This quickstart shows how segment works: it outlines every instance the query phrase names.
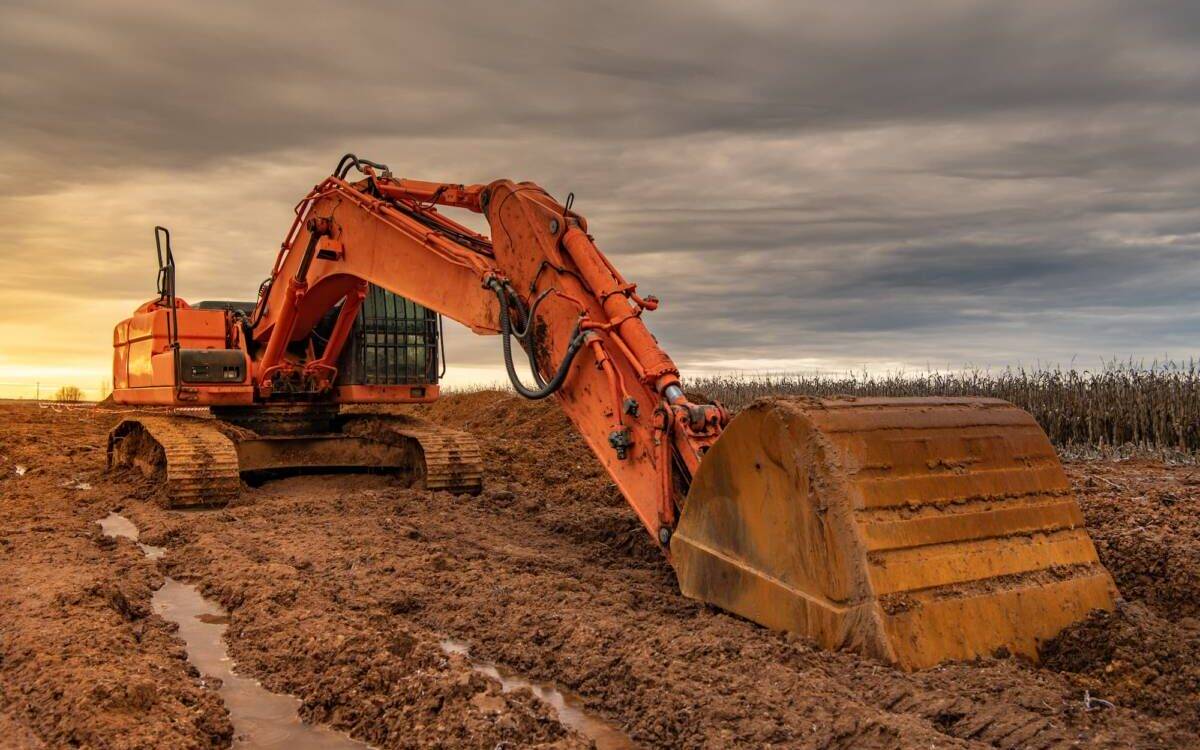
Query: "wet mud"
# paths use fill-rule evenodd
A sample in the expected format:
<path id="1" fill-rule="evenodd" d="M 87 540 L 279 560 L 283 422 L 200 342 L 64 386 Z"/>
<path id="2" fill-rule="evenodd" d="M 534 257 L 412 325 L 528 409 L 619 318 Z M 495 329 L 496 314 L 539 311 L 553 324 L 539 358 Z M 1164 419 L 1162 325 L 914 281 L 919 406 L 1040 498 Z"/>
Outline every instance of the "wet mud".
<path id="1" fill-rule="evenodd" d="M 813 747 L 850 748 L 964 747 L 1195 747 L 1199 691 L 1194 670 L 1200 636 L 1194 627 L 1200 490 L 1188 468 L 1144 462 L 1082 462 L 1067 465 L 1101 555 L 1126 595 L 1121 609 L 1076 626 L 1045 647 L 1041 666 L 1013 658 L 993 658 L 906 674 L 852 654 L 822 652 L 803 638 L 775 633 L 679 596 L 672 574 L 602 470 L 553 404 L 528 404 L 506 394 L 487 392 L 449 398 L 419 411 L 421 416 L 471 430 L 485 447 L 486 490 L 476 497 L 421 491 L 382 476 L 294 477 L 245 490 L 237 505 L 210 513 L 168 513 L 153 503 L 153 488 L 137 474 L 104 475 L 102 437 L 112 415 L 3 410 L 1 593 L 7 606 L 42 614 L 0 624 L 0 721 L 49 746 L 62 745 L 62 724 L 100 747 L 226 747 L 235 736 L 218 691 L 190 666 L 177 631 L 152 610 L 151 597 L 165 576 L 190 584 L 229 614 L 223 640 L 240 673 L 273 692 L 296 695 L 304 721 L 327 725 L 377 747 L 590 747 L 594 739 L 562 716 L 551 695 L 503 683 L 509 675 L 571 696 L 573 705 L 639 747 Z M 149 674 L 156 700 L 137 702 L 119 722 L 111 711 L 75 712 L 92 681 Z M 139 527 L 144 541 L 167 551 L 151 562 L 128 540 L 106 540 L 94 523 L 115 509 Z M 85 579 L 104 593 L 56 605 L 59 577 Z M 116 639 L 135 627 L 151 635 L 120 649 L 90 647 L 98 628 Z M 67 669 L 52 669 L 63 643 L 75 643 L 80 653 Z M 92 484 L 88 491 L 58 487 L 64 478 Z M 174 708 L 186 700 L 198 708 L 184 721 Z"/>
<path id="2" fill-rule="evenodd" d="M 153 747 L 220 748 L 230 746 L 233 730 L 221 700 L 189 663 L 172 626 L 152 612 L 151 597 L 164 579 L 133 541 L 105 536 L 95 521 L 107 515 L 120 488 L 109 488 L 104 477 L 104 426 L 84 412 L 55 412 L 22 406 L 0 408 L 0 611 L 0 736 L 14 747 L 148 748 Z"/>
<path id="3" fill-rule="evenodd" d="M 637 747 L 621 730 L 602 718 L 588 711 L 582 698 L 551 683 L 541 683 L 533 682 L 519 675 L 490 663 L 471 660 L 472 669 L 500 683 L 502 692 L 507 693 L 519 690 L 529 690 L 541 701 L 551 707 L 562 724 L 579 732 L 592 741 L 598 750 L 624 750 Z M 447 655 L 469 658 L 469 648 L 466 644 L 450 639 L 444 639 L 438 644 Z"/>
<path id="4" fill-rule="evenodd" d="M 200 594 L 196 587 L 167 577 L 154 593 L 151 602 L 154 613 L 175 626 L 179 637 L 186 645 L 188 661 L 199 670 L 207 684 L 216 686 L 234 729 L 234 747 L 263 749 L 284 748 L 291 750 L 353 750 L 367 747 L 328 729 L 303 723 L 297 713 L 299 701 L 292 697 L 268 692 L 255 680 L 238 675 L 234 670 L 223 638 L 229 619 L 227 612 Z M 159 559 L 166 548 L 140 543 L 137 526 L 119 513 L 111 513 L 98 522 L 105 535 L 135 541 L 149 559 Z"/>

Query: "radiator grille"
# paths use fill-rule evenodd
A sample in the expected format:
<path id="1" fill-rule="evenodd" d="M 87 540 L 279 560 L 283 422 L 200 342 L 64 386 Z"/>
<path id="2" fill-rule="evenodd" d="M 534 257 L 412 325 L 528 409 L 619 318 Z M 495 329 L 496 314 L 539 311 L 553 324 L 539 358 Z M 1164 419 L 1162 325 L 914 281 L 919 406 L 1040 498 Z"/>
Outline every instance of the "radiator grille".
<path id="1" fill-rule="evenodd" d="M 338 382 L 345 385 L 383 385 L 436 384 L 439 373 L 439 316 L 434 312 L 387 290 L 371 285 L 341 359 Z"/>

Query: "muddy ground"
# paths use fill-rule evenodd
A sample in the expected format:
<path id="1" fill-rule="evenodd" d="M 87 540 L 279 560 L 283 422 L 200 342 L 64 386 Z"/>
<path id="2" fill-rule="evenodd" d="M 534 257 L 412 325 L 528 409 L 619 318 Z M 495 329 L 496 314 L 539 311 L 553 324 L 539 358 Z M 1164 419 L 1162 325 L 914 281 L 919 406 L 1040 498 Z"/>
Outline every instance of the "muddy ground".
<path id="1" fill-rule="evenodd" d="M 227 640 L 238 671 L 300 698 L 305 720 L 330 724 L 378 747 L 588 747 L 589 739 L 559 723 L 553 711 L 527 691 L 504 693 L 462 656 L 446 654 L 438 643 L 450 637 L 469 646 L 472 658 L 491 661 L 534 680 L 552 681 L 578 694 L 591 711 L 618 726 L 637 747 L 1196 747 L 1200 707 L 1200 469 L 1145 461 L 1068 463 L 1094 539 L 1126 599 L 1116 613 L 1092 618 L 1046 646 L 1041 667 L 1015 659 L 992 659 L 906 674 L 854 655 L 819 651 L 804 639 L 771 632 L 679 596 L 670 570 L 556 407 L 489 392 L 447 398 L 422 415 L 476 432 L 487 449 L 487 491 L 480 497 L 410 490 L 383 476 L 292 477 L 246 491 L 236 506 L 205 513 L 164 512 L 153 503 L 153 488 L 136 474 L 104 474 L 104 434 L 121 414 L 89 409 L 54 410 L 27 405 L 0 405 L 0 747 L 226 747 L 236 733 L 211 682 L 191 668 L 171 626 L 150 610 L 150 596 L 166 575 L 193 582 L 231 612 Z M 94 522 L 116 509 L 139 525 L 143 540 L 169 548 L 158 562 L 145 559 L 132 542 L 103 537 Z"/>

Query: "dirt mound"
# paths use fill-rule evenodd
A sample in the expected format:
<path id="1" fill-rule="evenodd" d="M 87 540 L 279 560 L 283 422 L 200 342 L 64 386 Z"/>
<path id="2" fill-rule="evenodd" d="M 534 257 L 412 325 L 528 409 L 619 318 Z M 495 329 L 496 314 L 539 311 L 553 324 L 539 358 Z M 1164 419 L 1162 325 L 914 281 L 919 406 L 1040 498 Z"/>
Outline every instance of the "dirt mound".
<path id="1" fill-rule="evenodd" d="M 553 401 L 527 401 L 510 392 L 488 390 L 447 397 L 429 406 L 409 407 L 413 413 L 445 425 L 475 433 L 483 449 L 486 477 L 483 500 L 499 508 L 514 506 L 541 519 L 551 530 L 581 543 L 599 543 L 658 567 L 664 563 L 660 552 L 572 423 Z"/>
<path id="2" fill-rule="evenodd" d="M 1108 462 L 1097 461 L 1068 465 L 1088 526 L 1102 561 L 1113 574 L 1118 587 L 1126 598 L 1138 600 L 1173 617 L 1200 617 L 1200 470 L 1193 466 L 1166 467 L 1144 461 Z"/>
<path id="3" fill-rule="evenodd" d="M 1045 667 L 1078 674 L 1078 685 L 1121 706 L 1133 706 L 1152 715 L 1182 718 L 1193 726 L 1200 726 L 1200 620 L 1190 616 L 1177 620 L 1164 618 L 1140 603 L 1122 603 L 1114 613 L 1095 613 L 1088 621 L 1063 633 L 1043 649 Z"/>
<path id="4" fill-rule="evenodd" d="M 527 401 L 508 391 L 484 390 L 445 397 L 431 405 L 405 408 L 426 418 L 480 434 L 531 443 L 546 442 L 561 448 L 571 448 L 584 443 L 565 415 L 552 400 Z"/>

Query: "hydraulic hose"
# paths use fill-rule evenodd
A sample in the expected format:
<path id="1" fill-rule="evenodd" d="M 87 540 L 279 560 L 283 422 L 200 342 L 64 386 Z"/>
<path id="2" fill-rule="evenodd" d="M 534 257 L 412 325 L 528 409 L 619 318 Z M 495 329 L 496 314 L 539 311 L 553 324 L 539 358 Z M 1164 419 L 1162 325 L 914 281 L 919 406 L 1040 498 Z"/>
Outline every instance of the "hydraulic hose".
<path id="1" fill-rule="evenodd" d="M 517 314 L 517 325 L 512 332 L 520 341 L 524 342 L 527 351 L 533 351 L 536 344 L 536 332 L 533 325 L 537 309 L 542 301 L 550 294 L 550 290 L 546 290 L 535 299 L 529 310 L 525 309 L 519 297 L 507 282 L 504 282 L 505 288 L 510 296 L 508 298 Z M 529 363 L 531 372 L 538 387 L 544 389 L 547 385 L 539 370 L 534 356 L 529 356 Z"/>
<path id="2" fill-rule="evenodd" d="M 383 171 L 389 171 L 386 165 L 366 159 L 361 159 L 352 153 L 348 153 L 343 156 L 333 174 L 340 179 L 345 179 L 351 166 L 361 171 L 364 165 Z"/>
<path id="3" fill-rule="evenodd" d="M 506 370 L 511 384 L 520 395 L 531 400 L 543 399 L 557 392 L 564 383 L 573 360 L 584 343 L 584 337 L 581 333 L 577 324 L 571 335 L 571 339 L 564 357 L 552 378 L 544 383 L 537 370 L 533 353 L 529 352 L 531 368 L 539 385 L 538 389 L 530 389 L 521 382 L 514 365 L 512 351 L 512 339 L 513 333 L 509 312 L 510 299 L 507 291 L 502 283 L 493 280 L 491 287 L 496 294 L 499 302 L 502 345 Z M 526 318 L 526 336 L 532 325 L 532 318 Z M 518 303 L 518 309 L 524 314 Z"/>
<path id="4" fill-rule="evenodd" d="M 512 333 L 520 340 L 526 340 L 532 325 L 532 311 L 527 311 L 519 297 L 508 282 L 502 282 L 508 302 L 516 312 L 516 326 L 513 326 Z M 534 302 L 533 309 L 535 311 L 540 298 Z"/>

